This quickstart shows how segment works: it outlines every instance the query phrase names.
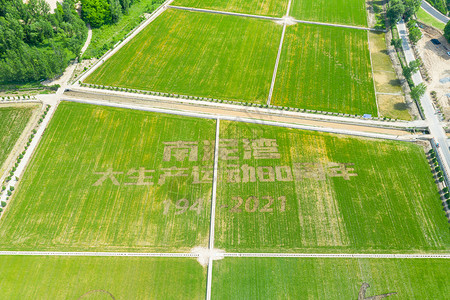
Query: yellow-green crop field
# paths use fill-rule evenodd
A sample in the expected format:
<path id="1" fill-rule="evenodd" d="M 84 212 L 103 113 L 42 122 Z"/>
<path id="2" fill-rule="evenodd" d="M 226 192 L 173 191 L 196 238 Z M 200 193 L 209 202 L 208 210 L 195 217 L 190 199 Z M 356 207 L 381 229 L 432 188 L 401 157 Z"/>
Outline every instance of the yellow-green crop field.
<path id="1" fill-rule="evenodd" d="M 169 9 L 148 26 L 138 35 L 88 77 L 85 82 L 105 85 L 161 92 L 243 101 L 264 104 L 267 100 L 277 53 L 282 27 L 271 21 L 184 11 Z"/>
<path id="2" fill-rule="evenodd" d="M 1 256 L 0 279 L 2 283 L 2 299 L 139 299 L 204 299 L 205 291 L 206 270 L 192 258 L 159 258 L 137 257 L 75 257 L 53 256 Z"/>
<path id="3" fill-rule="evenodd" d="M 190 140 L 204 142 L 214 138 L 215 126 L 212 120 L 163 115 L 139 111 L 100 107 L 64 102 L 58 108 L 16 192 L 16 196 L 9 205 L 0 222 L 0 249 L 79 251 L 185 251 L 195 246 L 206 246 L 208 238 L 210 204 L 212 180 L 199 180 L 193 183 L 196 170 L 209 167 L 212 161 L 177 161 L 177 153 L 167 156 L 164 150 L 176 146 L 178 141 Z M 182 214 L 174 208 L 189 205 Z"/>
<path id="4" fill-rule="evenodd" d="M 215 10 L 250 14 L 280 17 L 286 14 L 288 4 L 288 0 L 176 0 L 170 4 L 177 6 L 180 6 Z"/>
<path id="5" fill-rule="evenodd" d="M 218 183 L 215 228 L 215 244 L 217 248 L 232 252 L 302 252 L 365 253 L 448 252 L 450 245 L 449 228 L 423 148 L 411 143 L 356 138 L 284 128 L 234 122 L 220 121 L 220 141 L 224 152 L 219 161 L 219 170 L 222 174 Z"/>
<path id="6" fill-rule="evenodd" d="M 62 102 L 50 124 L 12 200 L 0 221 L 0 250 L 17 250 L 186 252 L 197 246 L 206 247 L 209 236 L 210 215 L 216 121 L 212 120 L 66 102 Z M 363 139 L 270 126 L 227 121 L 220 123 L 219 161 L 215 229 L 215 246 L 227 251 L 250 252 L 299 252 L 368 253 L 439 252 L 448 251 L 450 243 L 447 224 L 438 199 L 438 193 L 422 148 L 410 143 Z"/>
<path id="7" fill-rule="evenodd" d="M 46 251 L 139 252 L 161 255 L 154 252 L 181 252 L 190 255 L 193 248 L 208 247 L 211 221 L 215 224 L 214 248 L 228 252 L 315 253 L 437 254 L 448 253 L 450 246 L 449 228 L 438 198 L 438 192 L 421 146 L 411 143 L 359 138 L 249 123 L 198 118 L 62 101 L 59 105 L 29 165 L 0 220 L 0 251 Z M 366 297 L 394 292 L 399 299 L 443 299 L 449 292 L 445 276 L 449 266 L 448 259 L 404 258 L 236 258 L 227 257 L 212 262 L 212 299 L 354 299 L 366 282 Z M 107 299 L 112 295 L 118 299 L 203 299 L 206 293 L 207 269 L 192 258 L 160 257 L 125 257 L 125 252 L 113 257 L 74 256 L 12 255 L 2 252 L 0 256 L 0 279 L 3 296 L 8 299 Z M 214 168 L 216 124 L 219 128 L 217 194 L 214 221 L 210 216 Z"/>
<path id="8" fill-rule="evenodd" d="M 85 83 L 107 86 L 189 96 L 193 99 L 199 97 L 210 98 L 256 104 L 262 106 L 268 103 L 283 25 L 278 21 L 200 12 L 187 11 L 169 8 L 145 28 L 141 32 L 85 79 Z M 287 26 L 270 105 L 352 114 L 378 116 L 370 59 L 367 31 L 363 30 L 317 25 L 296 24 Z"/>
<path id="9" fill-rule="evenodd" d="M 328 300 L 343 299 L 364 299 L 358 297 L 364 282 L 370 286 L 365 289 L 365 300 L 372 296 L 396 293 L 384 299 L 447 299 L 450 292 L 447 282 L 450 265 L 448 259 L 383 259 L 317 258 L 227 258 L 214 262 L 213 299 L 324 299 Z"/>

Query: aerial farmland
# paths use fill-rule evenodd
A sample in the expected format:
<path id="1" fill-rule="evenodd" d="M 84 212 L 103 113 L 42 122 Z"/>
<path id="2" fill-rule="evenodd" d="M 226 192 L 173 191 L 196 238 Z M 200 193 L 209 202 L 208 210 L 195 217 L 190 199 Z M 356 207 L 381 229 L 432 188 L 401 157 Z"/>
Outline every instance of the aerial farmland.
<path id="1" fill-rule="evenodd" d="M 369 4 L 362 0 L 340 1 L 285 0 L 281 1 L 168 0 L 146 15 L 136 27 L 102 56 L 77 63 L 57 79 L 61 83 L 56 92 L 31 98 L 9 97 L 0 103 L 0 177 L 3 186 L 0 195 L 0 294 L 6 299 L 377 299 L 446 299 L 450 292 L 447 282 L 450 265 L 449 192 L 445 154 L 430 124 L 408 111 L 393 111 L 394 101 L 406 101 L 383 45 L 385 29 L 373 28 L 369 15 Z M 386 72 L 390 81 L 384 84 L 379 76 Z M 386 112 L 401 118 L 387 118 Z M 389 98 L 390 104 L 380 101 Z"/>

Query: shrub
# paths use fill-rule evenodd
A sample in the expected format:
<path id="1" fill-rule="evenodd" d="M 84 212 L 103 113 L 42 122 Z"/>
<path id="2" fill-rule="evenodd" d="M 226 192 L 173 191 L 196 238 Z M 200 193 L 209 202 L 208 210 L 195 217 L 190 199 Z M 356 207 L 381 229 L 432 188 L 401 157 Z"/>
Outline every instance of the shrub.
<path id="1" fill-rule="evenodd" d="M 443 196 L 447 199 L 449 199 L 450 197 L 450 193 L 447 193 Z"/>
<path id="2" fill-rule="evenodd" d="M 3 208 L 0 207 L 0 212 L 3 212 Z"/>
<path id="3" fill-rule="evenodd" d="M 5 201 L 1 201 L 1 206 L 4 207 L 7 205 Z"/>
<path id="4" fill-rule="evenodd" d="M 443 190 L 444 193 L 448 193 L 449 191 L 448 187 L 444 187 Z"/>
<path id="5" fill-rule="evenodd" d="M 12 193 L 9 189 L 7 192 L 8 197 L 9 196 L 13 195 L 12 194 Z"/>
<path id="6" fill-rule="evenodd" d="M 2 190 L 3 192 L 6 188 L 6 186 L 2 186 Z"/>
<path id="7" fill-rule="evenodd" d="M 439 177 L 438 181 L 439 179 L 439 182 L 443 182 L 444 180 L 444 178 L 443 177 Z"/>
<path id="8" fill-rule="evenodd" d="M 12 186 L 10 186 L 10 191 L 14 191 L 14 187 Z"/>
<path id="9" fill-rule="evenodd" d="M 438 165 L 435 169 L 436 172 L 440 172 L 441 170 L 439 166 Z"/>

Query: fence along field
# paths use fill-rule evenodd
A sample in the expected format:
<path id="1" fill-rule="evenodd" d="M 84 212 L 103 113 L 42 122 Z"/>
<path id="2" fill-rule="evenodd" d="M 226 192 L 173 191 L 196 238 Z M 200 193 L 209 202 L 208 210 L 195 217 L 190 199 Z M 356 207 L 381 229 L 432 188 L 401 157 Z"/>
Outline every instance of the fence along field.
<path id="1" fill-rule="evenodd" d="M 313 0 L 315 1 L 307 0 L 292 0 L 290 15 L 296 19 L 301 20 L 329 23 L 348 25 L 353 25 L 365 27 L 367 26 L 367 19 L 366 4 L 365 0 Z"/>
<path id="2" fill-rule="evenodd" d="M 8 107 L 0 107 L 0 170 L 1 171 L 3 165 L 8 156 L 25 128 L 29 120 L 32 115 L 33 109 L 36 109 L 36 106 L 17 107 L 10 106 Z M 0 178 L 3 173 L 0 172 Z"/>
<path id="3" fill-rule="evenodd" d="M 247 18 L 184 11 L 169 9 L 160 16 L 131 41 L 87 78 L 85 82 L 104 85 L 205 97 L 253 102 L 263 104 L 267 101 L 274 66 L 282 30 L 282 26 L 270 21 Z"/>
<path id="4" fill-rule="evenodd" d="M 447 221 L 439 203 L 437 188 L 434 182 L 422 148 L 414 144 L 380 140 L 363 139 L 260 125 L 221 121 L 219 149 L 220 153 L 215 226 L 215 247 L 231 252 L 286 252 L 365 253 L 441 252 L 448 251 L 450 244 Z"/>
<path id="5" fill-rule="evenodd" d="M 9 299 L 197 299 L 204 298 L 205 290 L 206 268 L 203 268 L 194 258 L 156 258 L 134 257 L 72 257 L 50 256 L 1 256 L 0 279 L 2 283 L 2 299 Z"/>
<path id="6" fill-rule="evenodd" d="M 227 258 L 214 262 L 213 293 L 213 299 L 340 299 L 367 299 L 374 296 L 392 293 L 397 293 L 384 299 L 447 299 L 450 291 L 446 280 L 450 266 L 448 259 L 378 259 L 312 258 Z M 365 298 L 358 297 L 364 283 L 371 285 L 365 288 Z"/>
<path id="7" fill-rule="evenodd" d="M 368 46 L 367 32 L 360 30 L 302 24 L 288 26 L 286 32 L 272 100 L 272 105 L 322 110 L 332 112 L 343 112 L 351 114 L 367 114 L 378 115 L 372 76 Z"/>
<path id="8" fill-rule="evenodd" d="M 176 0 L 170 4 L 177 6 L 181 6 L 199 8 L 217 10 L 222 11 L 242 13 L 260 15 L 278 17 L 285 16 L 288 4 L 288 0 L 270 0 L 266 1 L 262 0 L 230 0 L 232 1 L 224 0 Z"/>
<path id="9" fill-rule="evenodd" d="M 189 251 L 193 246 L 207 246 L 212 182 L 213 151 L 203 147 L 197 152 L 198 157 L 181 160 L 184 155 L 183 150 L 173 149 L 175 145 L 191 140 L 204 144 L 214 140 L 216 121 L 73 103 L 61 102 L 37 150 L 8 209 L 0 221 L 0 248 L 4 250 L 111 251 L 171 252 L 176 251 Z"/>

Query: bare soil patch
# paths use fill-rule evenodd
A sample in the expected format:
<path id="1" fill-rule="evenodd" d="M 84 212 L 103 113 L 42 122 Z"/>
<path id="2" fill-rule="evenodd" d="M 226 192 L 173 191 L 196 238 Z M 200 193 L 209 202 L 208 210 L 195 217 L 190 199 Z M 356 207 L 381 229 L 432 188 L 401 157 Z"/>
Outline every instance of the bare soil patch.
<path id="1" fill-rule="evenodd" d="M 441 82 L 442 79 L 450 78 L 450 56 L 446 53 L 450 50 L 450 46 L 449 44 L 438 30 L 433 30 L 429 28 L 425 28 L 423 31 L 423 38 L 417 43 L 417 47 L 422 58 L 424 65 L 427 70 L 431 80 L 428 84 L 428 92 L 435 91 L 437 95 L 437 100 L 441 106 L 447 122 L 450 118 L 450 98 L 446 95 L 450 93 L 450 81 L 445 82 Z M 434 45 L 431 41 L 431 39 L 437 39 L 442 43 L 439 45 Z"/>

